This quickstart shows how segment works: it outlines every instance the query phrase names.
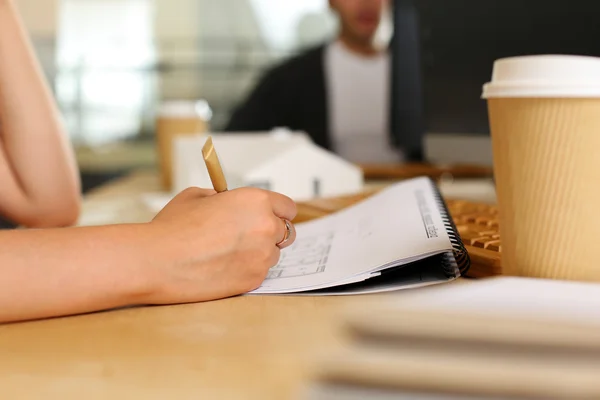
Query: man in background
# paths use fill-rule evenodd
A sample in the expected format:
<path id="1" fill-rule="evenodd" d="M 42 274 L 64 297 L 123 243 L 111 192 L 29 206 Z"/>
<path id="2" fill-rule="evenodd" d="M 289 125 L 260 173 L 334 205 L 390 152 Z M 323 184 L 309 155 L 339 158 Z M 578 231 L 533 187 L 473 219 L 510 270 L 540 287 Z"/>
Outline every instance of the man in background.
<path id="1" fill-rule="evenodd" d="M 246 100 L 234 113 L 227 127 L 226 131 L 265 131 L 278 127 L 284 127 L 307 132 L 317 144 L 340 155 L 347 160 L 358 163 L 382 163 L 402 161 L 402 153 L 392 146 L 390 136 L 389 100 L 390 96 L 390 56 L 388 50 L 377 47 L 375 40 L 388 0 L 329 0 L 330 6 L 339 17 L 340 29 L 336 38 L 331 42 L 311 49 L 269 70 Z"/>

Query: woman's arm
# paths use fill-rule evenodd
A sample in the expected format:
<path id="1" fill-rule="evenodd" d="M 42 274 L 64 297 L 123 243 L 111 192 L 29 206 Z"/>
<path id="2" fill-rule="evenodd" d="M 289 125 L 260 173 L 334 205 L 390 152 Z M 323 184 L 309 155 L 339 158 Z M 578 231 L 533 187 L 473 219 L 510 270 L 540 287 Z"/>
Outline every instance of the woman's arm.
<path id="1" fill-rule="evenodd" d="M 156 246 L 155 240 L 152 244 L 151 231 L 148 225 L 114 225 L 114 226 L 28 230 L 0 231 L 0 323 L 76 314 L 97 311 L 142 303 L 150 290 L 151 264 L 149 255 Z"/>
<path id="2" fill-rule="evenodd" d="M 246 187 L 215 195 L 213 190 L 189 189 L 177 196 L 149 223 L 92 227 L 5 231 L 0 231 L 0 323 L 70 315 L 134 305 L 187 303 L 219 299 L 248 292 L 260 286 L 270 268 L 279 261 L 280 249 L 293 244 L 295 233 L 282 248 L 277 246 L 286 235 L 286 227 L 281 218 L 292 221 L 297 213 L 294 202 L 285 196 Z"/>
<path id="3" fill-rule="evenodd" d="M 62 126 L 59 113 L 48 88 L 25 31 L 12 0 L 0 0 L 0 213 L 14 222 L 31 227 L 49 227 L 70 225 L 76 221 L 80 207 L 80 185 L 77 167 L 71 148 Z"/>

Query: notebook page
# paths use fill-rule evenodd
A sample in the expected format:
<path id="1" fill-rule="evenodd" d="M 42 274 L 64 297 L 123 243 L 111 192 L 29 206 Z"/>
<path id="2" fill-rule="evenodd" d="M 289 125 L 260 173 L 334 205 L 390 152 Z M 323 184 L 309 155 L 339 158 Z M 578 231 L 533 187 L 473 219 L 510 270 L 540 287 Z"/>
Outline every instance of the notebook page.
<path id="1" fill-rule="evenodd" d="M 450 250 L 452 246 L 436 201 L 433 181 L 426 178 L 419 178 L 396 184 L 358 204 L 326 217 L 297 225 L 297 238 L 295 243 L 283 251 L 278 265 L 272 268 L 262 286 L 253 293 L 311 290 L 349 282 L 355 276 L 357 282 L 386 265 L 398 265 Z"/>
<path id="2" fill-rule="evenodd" d="M 372 276 L 368 281 L 343 283 L 338 286 L 325 288 L 320 290 L 314 291 L 288 293 L 288 295 L 299 296 L 341 296 L 371 294 L 427 287 L 453 281 L 459 277 L 449 277 L 438 267 L 432 261 L 429 265 L 415 269 L 410 266 L 411 270 L 402 270 L 397 273 L 388 273 L 381 275 Z M 279 295 L 286 294 L 281 292 Z"/>

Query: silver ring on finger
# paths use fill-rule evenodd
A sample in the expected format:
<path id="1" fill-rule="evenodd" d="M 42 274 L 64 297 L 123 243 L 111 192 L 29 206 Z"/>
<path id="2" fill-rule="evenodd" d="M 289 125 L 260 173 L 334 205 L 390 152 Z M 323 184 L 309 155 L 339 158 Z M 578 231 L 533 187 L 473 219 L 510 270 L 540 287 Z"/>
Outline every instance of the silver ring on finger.
<path id="1" fill-rule="evenodd" d="M 281 247 L 287 243 L 290 239 L 292 236 L 292 230 L 294 229 L 292 223 L 286 219 L 282 219 L 285 225 L 286 230 L 285 231 L 284 237 L 280 242 L 276 244 L 277 247 Z"/>

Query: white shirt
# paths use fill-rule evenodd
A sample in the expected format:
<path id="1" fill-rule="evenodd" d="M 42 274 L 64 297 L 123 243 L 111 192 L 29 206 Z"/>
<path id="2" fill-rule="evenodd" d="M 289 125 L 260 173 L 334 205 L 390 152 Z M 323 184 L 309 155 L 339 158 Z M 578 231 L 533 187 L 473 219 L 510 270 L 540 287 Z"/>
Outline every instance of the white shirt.
<path id="1" fill-rule="evenodd" d="M 391 146 L 389 133 L 390 83 L 390 58 L 387 51 L 375 56 L 365 56 L 352 52 L 339 41 L 335 41 L 326 48 L 324 58 L 329 110 L 329 129 L 331 133 L 333 150 L 342 157 L 354 163 L 397 163 L 403 161 L 402 153 Z"/>

